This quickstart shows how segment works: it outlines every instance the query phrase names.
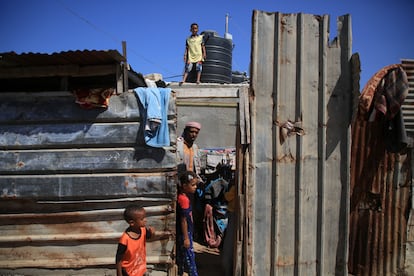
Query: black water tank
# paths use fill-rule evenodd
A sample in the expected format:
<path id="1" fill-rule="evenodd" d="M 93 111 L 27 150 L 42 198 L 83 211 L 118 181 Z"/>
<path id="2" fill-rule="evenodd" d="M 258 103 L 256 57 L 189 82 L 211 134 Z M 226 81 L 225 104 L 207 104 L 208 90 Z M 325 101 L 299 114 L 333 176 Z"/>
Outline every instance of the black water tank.
<path id="1" fill-rule="evenodd" d="M 230 39 L 219 37 L 216 32 L 212 31 L 205 31 L 201 33 L 205 36 L 205 41 L 206 53 L 207 57 L 203 65 L 203 69 L 201 77 L 201 82 L 206 83 L 232 83 L 232 51 L 233 47 L 232 40 Z"/>
<path id="2" fill-rule="evenodd" d="M 232 83 L 235 84 L 241 83 L 245 83 L 249 81 L 249 79 L 246 72 L 232 71 Z"/>

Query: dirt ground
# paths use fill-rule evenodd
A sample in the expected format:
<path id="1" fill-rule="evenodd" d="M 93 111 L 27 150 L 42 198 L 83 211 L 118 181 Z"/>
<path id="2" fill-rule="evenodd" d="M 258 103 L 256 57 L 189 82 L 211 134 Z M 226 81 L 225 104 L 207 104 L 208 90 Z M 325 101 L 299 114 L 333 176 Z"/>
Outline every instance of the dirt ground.
<path id="1" fill-rule="evenodd" d="M 210 248 L 200 243 L 194 242 L 194 248 L 196 255 L 196 260 L 198 272 L 199 276 L 209 276 L 213 275 L 215 276 L 219 276 L 224 274 L 222 270 L 221 264 L 220 253 L 219 249 L 214 248 Z"/>

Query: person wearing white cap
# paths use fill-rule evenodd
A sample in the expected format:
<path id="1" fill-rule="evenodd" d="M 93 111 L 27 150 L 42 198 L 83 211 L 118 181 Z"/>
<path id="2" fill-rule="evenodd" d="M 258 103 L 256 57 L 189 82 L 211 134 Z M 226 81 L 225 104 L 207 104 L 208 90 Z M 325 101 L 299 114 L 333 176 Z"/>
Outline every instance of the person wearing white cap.
<path id="1" fill-rule="evenodd" d="M 185 124 L 185 127 L 181 137 L 178 137 L 177 142 L 178 173 L 182 172 L 186 170 L 195 172 L 199 176 L 201 168 L 201 165 L 199 153 L 199 149 L 195 141 L 197 139 L 199 132 L 201 128 L 201 124 L 194 121 L 192 121 Z"/>
<path id="2" fill-rule="evenodd" d="M 188 171 L 194 172 L 197 176 L 198 180 L 196 192 L 191 195 L 192 208 L 194 224 L 194 239 L 198 240 L 202 237 L 203 225 L 202 221 L 203 217 L 202 195 L 204 190 L 204 184 L 202 178 L 200 177 L 201 169 L 201 160 L 198 146 L 195 142 L 201 129 L 201 125 L 199 122 L 191 121 L 185 124 L 185 127 L 181 136 L 177 138 L 177 171 L 179 176 Z"/>

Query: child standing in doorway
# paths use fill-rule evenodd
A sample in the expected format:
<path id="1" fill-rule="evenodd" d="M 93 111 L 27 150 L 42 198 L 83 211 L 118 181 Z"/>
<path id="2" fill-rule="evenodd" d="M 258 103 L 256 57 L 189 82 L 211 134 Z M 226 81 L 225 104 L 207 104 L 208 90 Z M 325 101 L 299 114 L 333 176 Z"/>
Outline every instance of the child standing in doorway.
<path id="1" fill-rule="evenodd" d="M 119 240 L 116 256 L 116 262 L 117 276 L 139 276 L 146 275 L 146 240 L 150 239 L 155 233 L 155 229 L 152 227 L 146 227 L 146 213 L 144 207 L 134 204 L 133 204 L 126 207 L 124 211 L 124 219 L 129 225 L 129 226 L 122 235 Z"/>
<path id="2" fill-rule="evenodd" d="M 190 201 L 190 195 L 195 193 L 197 187 L 198 179 L 196 173 L 189 171 L 185 171 L 179 178 L 177 201 L 177 231 L 177 235 L 176 239 L 177 243 L 177 257 L 178 275 L 182 276 L 185 271 L 190 276 L 198 276 L 198 274 L 195 259 L 195 254 L 193 246 L 193 228 L 192 205 Z"/>

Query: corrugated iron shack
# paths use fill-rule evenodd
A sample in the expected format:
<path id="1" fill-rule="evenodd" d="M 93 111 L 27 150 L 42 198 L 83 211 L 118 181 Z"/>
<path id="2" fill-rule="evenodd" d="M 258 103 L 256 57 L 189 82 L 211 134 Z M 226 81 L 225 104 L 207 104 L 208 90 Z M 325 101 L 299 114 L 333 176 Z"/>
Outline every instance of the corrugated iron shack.
<path id="1" fill-rule="evenodd" d="M 350 233 L 349 258 L 348 262 L 349 272 L 355 275 L 414 275 L 413 260 L 413 253 L 412 182 L 413 160 L 412 155 L 413 137 L 414 133 L 413 122 L 414 64 L 412 60 L 402 60 L 401 64 L 394 64 L 386 66 L 373 75 L 362 91 L 358 106 L 358 112 L 352 127 L 352 152 L 350 192 Z"/>
<path id="2" fill-rule="evenodd" d="M 129 69 L 125 58 L 116 51 L 81 51 L 56 53 L 51 55 L 6 53 L 0 61 L 0 186 L 2 191 L 0 219 L 0 272 L 5 274 L 54 275 L 61 273 L 91 275 L 114 275 L 114 256 L 117 239 L 125 227 L 121 213 L 128 202 L 140 202 L 146 205 L 150 224 L 160 230 L 170 231 L 175 229 L 175 195 L 176 175 L 175 140 L 189 119 L 200 121 L 203 127 L 197 142 L 201 148 L 235 147 L 238 208 L 234 266 L 236 275 L 385 275 L 410 272 L 412 260 L 412 165 L 411 160 L 412 110 L 412 62 L 403 61 L 411 87 L 402 108 L 409 138 L 407 152 L 387 153 L 378 126 L 358 121 L 358 107 L 361 103 L 359 81 L 360 64 L 358 54 L 352 55 L 351 15 L 342 15 L 337 20 L 337 38 L 329 38 L 329 15 L 287 14 L 276 12 L 252 11 L 252 45 L 250 83 L 237 85 L 229 84 L 171 84 L 172 91 L 168 109 L 168 122 L 171 145 L 159 148 L 148 147 L 140 141 L 141 114 L 137 97 L 131 90 L 140 85 L 141 76 Z M 173 265 L 174 241 L 170 238 L 154 240 L 148 244 L 148 261 L 154 275 L 176 275 Z M 98 93 L 98 103 L 89 99 L 82 96 L 85 89 Z"/>
<path id="3" fill-rule="evenodd" d="M 77 51 L 56 53 L 50 55 L 31 53 L 24 54 L 2 53 L 1 74 L 2 90 L 0 94 L 2 108 L 0 129 L 1 151 L 1 166 L 0 185 L 2 189 L 0 224 L 1 240 L 0 273 L 30 275 L 115 275 L 114 262 L 117 241 L 126 224 L 121 217 L 126 204 L 137 202 L 144 204 L 148 217 L 148 224 L 163 232 L 175 232 L 176 163 L 175 142 L 186 121 L 197 120 L 204 126 L 197 144 L 207 152 L 219 148 L 234 148 L 242 142 L 247 144 L 249 124 L 248 84 L 217 84 L 185 85 L 171 84 L 171 96 L 168 108 L 168 120 L 170 145 L 160 148 L 146 146 L 142 141 L 141 133 L 142 117 L 139 100 L 134 92 L 135 87 L 144 85 L 142 76 L 132 71 L 124 71 L 125 60 L 117 51 Z M 173 238 L 165 238 L 150 242 L 147 247 L 149 268 L 154 275 L 175 275 Z"/>
<path id="4" fill-rule="evenodd" d="M 172 92 L 168 102 L 167 119 L 171 144 L 164 147 L 151 147 L 141 142 L 139 133 L 143 115 L 140 111 L 137 95 L 130 90 L 141 85 L 142 78 L 136 73 L 128 69 L 124 56 L 114 50 L 104 51 L 73 51 L 48 54 L 27 53 L 19 55 L 13 53 L 2 53 L 0 61 L 0 185 L 2 193 L 0 203 L 0 275 L 113 275 L 117 242 L 120 235 L 127 227 L 122 214 L 127 204 L 135 202 L 145 205 L 149 223 L 161 232 L 175 232 L 175 212 L 176 166 L 175 148 L 176 126 L 175 98 Z M 167 236 L 147 243 L 147 261 L 154 271 L 164 271 L 166 275 L 172 267 L 174 239 Z"/>

